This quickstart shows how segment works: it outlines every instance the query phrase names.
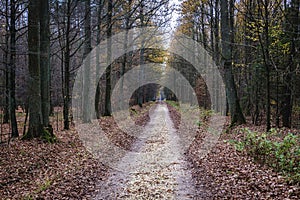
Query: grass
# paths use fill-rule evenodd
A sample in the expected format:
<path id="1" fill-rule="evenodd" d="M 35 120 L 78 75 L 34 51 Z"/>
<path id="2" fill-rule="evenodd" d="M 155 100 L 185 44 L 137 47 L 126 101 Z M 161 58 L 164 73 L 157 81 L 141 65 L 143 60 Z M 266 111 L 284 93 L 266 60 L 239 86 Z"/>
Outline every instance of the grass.
<path id="1" fill-rule="evenodd" d="M 24 200 L 31 200 L 35 199 L 34 196 L 34 195 L 47 190 L 51 185 L 52 183 L 52 181 L 48 179 L 46 179 L 40 186 L 39 184 L 37 191 L 36 189 L 32 195 L 32 193 L 27 195 L 22 199 Z"/>
<path id="2" fill-rule="evenodd" d="M 41 184 L 36 192 L 37 193 L 39 193 L 46 190 L 51 186 L 52 182 L 52 181 L 48 179 L 46 180 L 45 181 L 42 185 Z"/>
<path id="3" fill-rule="evenodd" d="M 171 106 L 177 109 L 178 110 L 180 106 L 179 107 L 179 102 L 167 100 L 166 103 L 167 103 Z"/>

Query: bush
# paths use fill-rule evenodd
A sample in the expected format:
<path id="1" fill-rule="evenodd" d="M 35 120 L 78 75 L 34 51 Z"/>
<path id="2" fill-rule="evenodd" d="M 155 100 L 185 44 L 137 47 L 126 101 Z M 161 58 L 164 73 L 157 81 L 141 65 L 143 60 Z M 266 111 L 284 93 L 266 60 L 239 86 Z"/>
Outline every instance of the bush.
<path id="1" fill-rule="evenodd" d="M 262 133 L 250 131 L 250 130 L 246 128 L 241 130 L 245 135 L 242 141 L 233 143 L 238 151 L 244 150 L 258 162 L 273 167 L 277 171 L 282 173 L 287 176 L 290 182 L 300 183 L 300 158 L 299 135 L 295 135 L 290 133 L 283 137 L 274 129 L 267 133 Z"/>

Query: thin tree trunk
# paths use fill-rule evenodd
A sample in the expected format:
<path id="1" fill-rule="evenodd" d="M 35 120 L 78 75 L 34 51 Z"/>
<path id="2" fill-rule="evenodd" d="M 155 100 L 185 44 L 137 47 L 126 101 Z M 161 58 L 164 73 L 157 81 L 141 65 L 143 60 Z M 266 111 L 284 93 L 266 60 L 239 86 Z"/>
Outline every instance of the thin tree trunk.
<path id="1" fill-rule="evenodd" d="M 264 17 L 264 24 L 263 31 L 264 37 L 263 39 L 260 35 L 259 37 L 260 45 L 262 49 L 263 58 L 265 69 L 266 89 L 266 131 L 269 131 L 271 128 L 271 108 L 270 97 L 271 99 L 270 92 L 270 66 L 271 66 L 270 62 L 270 58 L 269 45 L 270 47 L 269 40 L 269 13 L 268 9 L 269 1 L 267 0 L 263 0 L 265 1 L 260 3 L 263 5 L 263 8 L 259 8 L 261 13 L 261 17 Z"/>
<path id="2" fill-rule="evenodd" d="M 10 82 L 10 78 L 9 61 L 9 33 L 8 35 L 9 29 L 9 19 L 8 14 L 9 8 L 8 4 L 9 4 L 8 0 L 6 0 L 6 7 L 5 11 L 6 19 L 6 28 L 5 43 L 6 45 L 4 53 L 5 71 L 5 97 L 4 114 L 3 123 L 8 123 L 9 121 L 9 98 Z"/>
<path id="3" fill-rule="evenodd" d="M 97 84 L 95 98 L 95 109 L 96 111 L 97 119 L 99 119 L 101 114 L 100 113 L 100 109 L 99 105 L 100 101 L 100 79 L 99 75 L 100 65 L 100 56 L 99 48 L 97 48 L 96 51 L 97 51 L 96 56 L 96 66 L 97 64 L 96 70 Z M 97 45 L 99 45 L 101 40 L 101 36 L 102 14 L 103 9 L 104 5 L 104 0 L 100 0 L 98 7 L 97 26 Z M 99 80 L 98 78 L 99 76 Z"/>
<path id="4" fill-rule="evenodd" d="M 127 53 L 128 41 L 128 37 L 129 39 L 128 32 L 131 27 L 130 22 L 130 15 L 131 9 L 130 11 L 132 4 L 132 0 L 128 0 L 128 6 L 125 18 L 125 31 L 123 48 Z M 121 68 L 120 79 L 120 89 L 119 102 L 123 101 L 122 100 L 123 94 L 124 76 L 126 70 L 127 58 L 127 54 L 126 52 L 123 56 L 122 64 Z"/>
<path id="5" fill-rule="evenodd" d="M 19 136 L 17 124 L 15 109 L 16 109 L 15 90 L 15 76 L 16 64 L 15 66 L 16 59 L 15 61 L 16 53 L 16 29 L 15 25 L 16 21 L 16 5 L 15 0 L 11 0 L 11 16 L 10 33 L 11 37 L 10 38 L 10 91 L 9 89 L 10 97 L 9 103 L 10 113 L 10 118 L 11 126 L 12 134 L 11 132 L 12 137 L 17 137 Z"/>
<path id="6" fill-rule="evenodd" d="M 205 23 L 204 19 L 205 15 L 204 10 L 205 10 L 203 1 L 201 4 L 201 9 L 200 7 L 201 11 L 201 24 L 202 28 L 201 26 L 202 36 L 202 40 L 204 48 L 205 49 L 207 49 L 207 38 L 205 30 Z"/>
<path id="7" fill-rule="evenodd" d="M 84 75 L 83 80 L 84 78 L 83 85 L 83 90 L 84 94 L 83 99 L 83 123 L 87 123 L 91 121 L 91 114 L 89 97 L 90 77 L 90 61 L 89 59 L 85 59 L 90 52 L 91 50 L 91 21 L 90 4 L 90 0 L 86 0 L 85 3 L 85 16 L 84 25 L 85 37 L 84 50 L 84 54 L 83 56 L 85 60 L 84 61 Z"/>
<path id="8" fill-rule="evenodd" d="M 104 115 L 106 116 L 110 116 L 111 114 L 111 62 L 111 40 L 110 38 L 112 34 L 112 13 L 113 7 L 112 0 L 108 0 L 107 9 L 107 40 L 108 38 L 107 47 L 107 62 L 108 66 L 106 69 L 106 82 L 105 101 L 105 110 Z"/>
<path id="9" fill-rule="evenodd" d="M 265 0 L 264 13 L 265 11 L 265 32 L 266 50 L 266 60 L 265 64 L 266 69 L 267 95 L 267 126 L 266 128 L 268 132 L 271 128 L 271 106 L 270 99 L 271 101 L 270 90 L 270 62 L 269 43 L 269 13 L 268 9 L 269 1 L 267 0 Z"/>
<path id="10" fill-rule="evenodd" d="M 292 0 L 290 4 L 291 4 L 291 8 L 289 9 L 285 6 L 288 13 L 287 14 L 287 30 L 290 34 L 291 47 L 289 48 L 291 49 L 290 54 L 290 61 L 288 71 L 288 73 L 285 80 L 286 87 L 285 88 L 285 94 L 283 104 L 282 113 L 282 117 L 283 125 L 284 127 L 288 127 L 290 128 L 292 124 L 292 115 L 293 103 L 292 92 L 293 72 L 296 68 L 297 67 L 297 63 L 296 59 L 298 50 L 296 49 L 297 45 L 299 48 L 299 43 L 297 39 L 297 38 L 299 34 L 299 30 L 298 28 L 300 24 L 299 21 L 299 16 L 300 18 L 299 11 L 299 0 Z"/>
<path id="11" fill-rule="evenodd" d="M 141 2 L 140 7 L 140 25 L 142 29 L 141 38 L 142 39 L 141 44 L 140 54 L 140 58 L 139 62 L 140 66 L 139 81 L 142 81 L 144 77 L 144 71 L 143 67 L 144 61 L 144 53 L 145 51 L 144 46 L 145 40 L 144 42 L 143 29 L 145 25 L 144 22 L 144 4 L 145 3 Z M 138 104 L 141 108 L 144 102 L 143 94 L 144 92 L 144 87 L 140 87 L 138 90 Z"/>
<path id="12" fill-rule="evenodd" d="M 64 68 L 65 66 L 64 73 L 64 98 L 63 96 L 64 102 L 63 108 L 64 124 L 64 129 L 67 130 L 69 129 L 69 114 L 70 94 L 70 85 L 69 87 L 70 79 L 70 37 L 71 15 L 71 0 L 67 0 L 67 15 L 65 39 L 66 44 L 65 48 L 64 57 Z"/>

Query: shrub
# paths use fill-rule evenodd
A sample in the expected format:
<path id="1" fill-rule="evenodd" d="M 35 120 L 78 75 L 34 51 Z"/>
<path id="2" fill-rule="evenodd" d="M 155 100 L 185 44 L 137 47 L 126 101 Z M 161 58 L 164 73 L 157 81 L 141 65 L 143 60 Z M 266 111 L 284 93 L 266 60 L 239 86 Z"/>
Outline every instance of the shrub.
<path id="1" fill-rule="evenodd" d="M 258 162 L 273 167 L 277 171 L 282 173 L 287 176 L 290 182 L 300 183 L 300 158 L 299 135 L 295 135 L 291 133 L 289 133 L 284 137 L 279 134 L 276 129 L 272 129 L 270 132 L 266 133 L 254 132 L 246 128 L 241 130 L 245 135 L 242 141 L 238 142 L 234 142 L 235 148 L 240 151 L 244 150 Z"/>

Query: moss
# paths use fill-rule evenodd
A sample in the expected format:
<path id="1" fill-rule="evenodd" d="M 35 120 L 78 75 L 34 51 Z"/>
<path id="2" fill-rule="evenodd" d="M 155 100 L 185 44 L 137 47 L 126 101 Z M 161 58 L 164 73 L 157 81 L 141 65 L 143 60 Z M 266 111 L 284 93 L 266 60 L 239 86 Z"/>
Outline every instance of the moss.
<path id="1" fill-rule="evenodd" d="M 53 129 L 51 125 L 50 125 L 47 127 L 43 128 L 41 138 L 42 140 L 48 143 L 53 143 L 57 142 L 57 139 L 53 132 Z"/>
<path id="2" fill-rule="evenodd" d="M 45 142 L 49 143 L 53 143 L 57 142 L 57 139 L 53 132 L 53 129 L 51 125 L 50 125 L 47 127 L 40 128 L 40 134 L 36 134 L 36 135 L 31 133 L 28 131 L 22 138 L 22 140 L 29 140 L 35 138 L 39 138 Z"/>

